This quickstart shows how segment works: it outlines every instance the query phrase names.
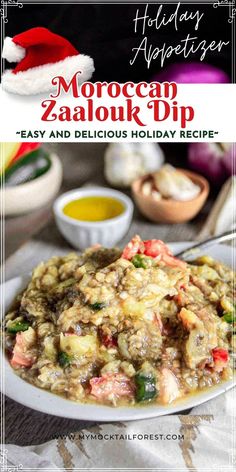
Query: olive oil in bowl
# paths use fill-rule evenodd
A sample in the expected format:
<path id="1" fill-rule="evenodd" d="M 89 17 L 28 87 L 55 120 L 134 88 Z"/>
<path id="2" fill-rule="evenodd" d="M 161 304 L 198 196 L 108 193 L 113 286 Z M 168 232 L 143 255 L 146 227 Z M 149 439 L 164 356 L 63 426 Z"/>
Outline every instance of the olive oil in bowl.
<path id="1" fill-rule="evenodd" d="M 132 219 L 133 211 L 133 204 L 131 199 L 123 193 L 113 189 L 100 187 L 96 188 L 91 187 L 87 188 L 74 189 L 59 196 L 54 203 L 53 209 L 56 222 L 58 229 L 69 243 L 73 246 L 81 250 L 94 245 L 99 244 L 105 247 L 114 247 L 124 237 L 128 230 Z"/>
<path id="2" fill-rule="evenodd" d="M 125 207 L 123 203 L 117 199 L 112 197 L 104 196 L 87 196 L 77 199 L 71 201 L 64 206 L 63 211 L 64 214 L 69 217 L 80 221 L 89 222 L 100 222 L 115 218 L 121 215 L 125 211 Z"/>

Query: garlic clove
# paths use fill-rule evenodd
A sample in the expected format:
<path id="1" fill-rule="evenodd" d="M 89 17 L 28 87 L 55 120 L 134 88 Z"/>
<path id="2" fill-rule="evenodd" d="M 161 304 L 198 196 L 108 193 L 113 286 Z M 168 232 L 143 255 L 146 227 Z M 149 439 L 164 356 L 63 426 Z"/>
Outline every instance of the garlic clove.
<path id="1" fill-rule="evenodd" d="M 105 160 L 105 175 L 106 179 L 111 185 L 123 187 L 128 187 L 142 172 L 142 164 L 140 159 L 134 148 L 133 143 L 111 143 L 106 149 L 104 158 Z"/>
<path id="2" fill-rule="evenodd" d="M 177 170 L 173 167 L 169 165 L 164 165 L 158 172 L 154 174 L 154 181 L 156 187 L 163 197 L 167 198 L 171 198 L 175 200 L 182 201 L 187 201 L 195 198 L 200 192 L 200 187 L 192 182 L 193 181 L 181 172 Z"/>
<path id="3" fill-rule="evenodd" d="M 159 201 L 162 199 L 162 195 L 158 192 L 155 190 L 152 192 L 152 196 L 154 200 Z"/>
<path id="4" fill-rule="evenodd" d="M 152 184 L 150 180 L 145 182 L 144 182 L 142 186 L 142 193 L 146 196 L 150 196 L 152 193 Z"/>
<path id="5" fill-rule="evenodd" d="M 142 163 L 143 173 L 151 173 L 156 171 L 160 169 L 164 162 L 164 154 L 161 148 L 158 144 L 152 143 L 137 143 L 137 152 L 140 155 Z"/>
<path id="6" fill-rule="evenodd" d="M 104 157 L 105 164 L 105 168 L 104 170 L 106 179 L 111 185 L 123 187 L 128 187 L 137 178 L 143 175 L 157 170 L 162 166 L 164 159 L 164 155 L 162 150 L 157 144 L 151 143 L 112 143 L 107 146 Z"/>

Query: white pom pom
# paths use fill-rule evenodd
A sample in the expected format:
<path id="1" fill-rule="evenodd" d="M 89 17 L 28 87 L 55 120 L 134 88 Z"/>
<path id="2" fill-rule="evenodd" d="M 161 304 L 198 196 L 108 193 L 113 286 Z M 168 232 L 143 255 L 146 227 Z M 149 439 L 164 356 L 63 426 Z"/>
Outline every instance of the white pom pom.
<path id="1" fill-rule="evenodd" d="M 25 53 L 26 53 L 25 49 L 18 45 L 14 43 L 14 42 L 11 37 L 6 37 L 4 40 L 3 46 L 2 57 L 10 62 L 19 62 L 25 57 Z"/>

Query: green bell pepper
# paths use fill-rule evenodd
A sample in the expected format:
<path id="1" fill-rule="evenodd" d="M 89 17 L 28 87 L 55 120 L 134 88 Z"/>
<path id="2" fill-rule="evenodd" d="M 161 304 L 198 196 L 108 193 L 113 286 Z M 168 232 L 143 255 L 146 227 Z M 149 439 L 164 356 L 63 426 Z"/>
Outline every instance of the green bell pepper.
<path id="1" fill-rule="evenodd" d="M 135 377 L 136 393 L 136 399 L 138 402 L 151 400 L 157 396 L 156 381 L 155 377 L 151 374 L 142 373 L 138 373 Z"/>
<path id="2" fill-rule="evenodd" d="M 148 262 L 152 259 L 151 258 L 137 254 L 131 259 L 131 261 L 136 268 L 142 268 L 147 269 L 149 266 Z"/>
<path id="3" fill-rule="evenodd" d="M 228 312 L 224 314 L 223 317 L 224 321 L 226 321 L 226 322 L 231 324 L 232 323 L 234 322 L 234 313 L 232 312 Z"/>
<path id="4" fill-rule="evenodd" d="M 106 303 L 102 302 L 97 302 L 93 304 L 89 304 L 89 306 L 92 310 L 97 311 L 98 311 L 106 307 L 107 306 Z"/>
<path id="5" fill-rule="evenodd" d="M 14 163 L 6 170 L 5 175 L 5 182 L 6 186 L 14 186 L 26 182 L 33 180 L 47 172 L 51 166 L 51 161 L 47 152 L 44 149 L 40 148 L 28 153 L 19 160 Z"/>
<path id="6" fill-rule="evenodd" d="M 65 352 L 61 351 L 60 353 L 59 351 L 58 357 L 58 361 L 61 367 L 66 367 L 70 365 L 73 359 L 72 356 L 69 355 Z"/>
<path id="7" fill-rule="evenodd" d="M 28 330 L 30 323 L 26 321 L 19 321 L 14 323 L 7 327 L 7 332 L 10 334 L 16 334 L 16 333 Z"/>

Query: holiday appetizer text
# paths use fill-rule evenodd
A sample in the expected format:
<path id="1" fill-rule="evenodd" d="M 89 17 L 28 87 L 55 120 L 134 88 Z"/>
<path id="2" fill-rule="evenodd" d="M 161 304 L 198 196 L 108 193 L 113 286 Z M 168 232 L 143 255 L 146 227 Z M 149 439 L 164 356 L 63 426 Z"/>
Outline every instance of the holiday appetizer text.
<path id="1" fill-rule="evenodd" d="M 148 69 L 149 69 L 153 61 L 160 61 L 160 67 L 166 66 L 166 61 L 171 58 L 175 61 L 179 56 L 185 59 L 193 56 L 199 58 L 202 62 L 207 56 L 207 54 L 213 51 L 220 52 L 229 44 L 229 41 L 217 40 L 208 41 L 199 37 L 199 28 L 202 21 L 204 21 L 204 13 L 201 13 L 200 10 L 192 11 L 188 9 L 183 10 L 183 6 L 179 2 L 172 13 L 165 12 L 165 6 L 159 5 L 153 16 L 153 5 L 146 4 L 146 6 L 141 4 L 137 10 L 134 20 L 134 33 L 141 35 L 141 40 L 137 46 L 132 48 L 132 55 L 130 61 L 131 66 L 140 58 L 144 60 Z M 173 26 L 174 30 L 178 32 L 179 37 L 181 37 L 181 26 L 188 24 L 191 31 L 184 37 L 180 39 L 174 44 L 169 44 L 168 40 L 159 45 L 160 37 L 159 30 Z M 149 41 L 149 33 L 153 35 L 157 31 L 156 38 L 158 39 L 156 45 Z"/>

